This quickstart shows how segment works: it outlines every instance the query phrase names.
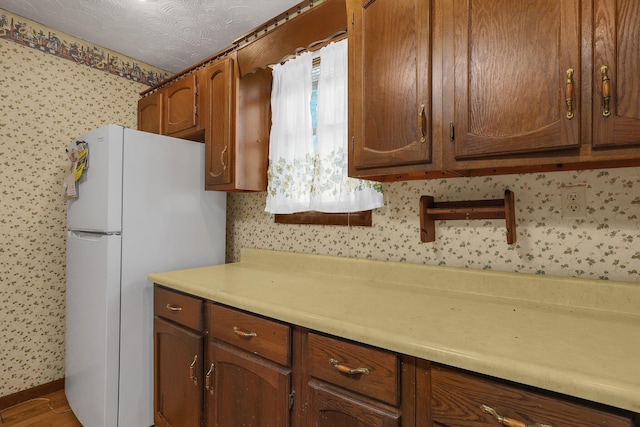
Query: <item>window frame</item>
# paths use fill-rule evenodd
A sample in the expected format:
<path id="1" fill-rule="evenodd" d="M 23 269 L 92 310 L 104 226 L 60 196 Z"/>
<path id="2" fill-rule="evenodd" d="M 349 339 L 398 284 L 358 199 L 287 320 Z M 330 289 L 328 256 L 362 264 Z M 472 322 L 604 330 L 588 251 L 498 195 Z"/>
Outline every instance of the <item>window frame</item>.
<path id="1" fill-rule="evenodd" d="M 372 227 L 372 210 L 358 212 L 346 213 L 326 213 L 315 211 L 309 211 L 290 214 L 274 214 L 274 222 L 280 224 L 322 225 L 345 226 L 359 226 Z"/>

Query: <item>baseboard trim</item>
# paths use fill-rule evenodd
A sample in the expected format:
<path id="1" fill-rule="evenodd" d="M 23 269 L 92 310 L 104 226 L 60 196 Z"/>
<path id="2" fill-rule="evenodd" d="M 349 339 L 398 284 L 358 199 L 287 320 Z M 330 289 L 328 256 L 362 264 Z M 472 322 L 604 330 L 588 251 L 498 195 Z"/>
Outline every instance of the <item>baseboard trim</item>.
<path id="1" fill-rule="evenodd" d="M 22 391 L 11 394 L 6 396 L 0 397 L 0 410 L 4 409 L 31 399 L 45 395 L 59 390 L 64 389 L 64 378 L 62 378 L 57 380 L 44 384 Z"/>

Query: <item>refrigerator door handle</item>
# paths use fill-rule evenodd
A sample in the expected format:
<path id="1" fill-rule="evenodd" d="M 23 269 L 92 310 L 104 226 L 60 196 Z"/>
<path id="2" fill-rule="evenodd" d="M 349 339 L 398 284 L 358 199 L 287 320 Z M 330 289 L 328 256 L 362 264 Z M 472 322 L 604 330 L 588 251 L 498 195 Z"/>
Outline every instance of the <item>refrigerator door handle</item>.
<path id="1" fill-rule="evenodd" d="M 121 233 L 97 233 L 93 232 L 75 231 L 68 231 L 68 236 L 76 239 L 88 241 L 96 241 L 106 236 L 117 235 Z"/>

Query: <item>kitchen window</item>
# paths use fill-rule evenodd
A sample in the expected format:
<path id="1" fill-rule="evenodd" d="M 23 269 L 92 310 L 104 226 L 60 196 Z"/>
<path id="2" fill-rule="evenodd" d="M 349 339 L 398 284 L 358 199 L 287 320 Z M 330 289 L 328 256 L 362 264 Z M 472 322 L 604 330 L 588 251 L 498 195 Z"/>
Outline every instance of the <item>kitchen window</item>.
<path id="1" fill-rule="evenodd" d="M 382 185 L 377 183 L 347 177 L 347 40 L 330 44 L 316 52 L 306 52 L 295 58 L 273 68 L 272 123 L 270 142 L 267 199 L 266 211 L 275 214 L 291 214 L 312 211 L 343 214 L 366 211 L 383 206 Z"/>

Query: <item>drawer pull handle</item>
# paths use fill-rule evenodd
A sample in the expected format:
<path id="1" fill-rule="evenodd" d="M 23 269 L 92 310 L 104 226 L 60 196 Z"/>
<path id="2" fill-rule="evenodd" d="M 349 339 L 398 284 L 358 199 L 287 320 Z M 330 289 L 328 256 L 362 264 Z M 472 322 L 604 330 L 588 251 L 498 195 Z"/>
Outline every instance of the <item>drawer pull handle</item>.
<path id="1" fill-rule="evenodd" d="M 574 91 L 574 70 L 570 67 L 566 72 L 567 79 L 565 89 L 565 98 L 567 109 L 566 118 L 570 120 L 574 117 L 573 109 L 574 107 L 573 103 Z"/>
<path id="2" fill-rule="evenodd" d="M 602 87 L 603 109 L 603 117 L 609 117 L 611 114 L 609 107 L 610 99 L 610 79 L 608 75 L 608 67 L 604 64 L 600 69 L 602 76 Z"/>
<path id="3" fill-rule="evenodd" d="M 190 365 L 189 370 L 189 377 L 194 383 L 194 385 L 197 385 L 196 367 L 197 359 L 197 353 L 194 357 L 193 361 Z"/>
<path id="4" fill-rule="evenodd" d="M 487 413 L 493 416 L 497 420 L 500 425 L 511 427 L 552 427 L 551 425 L 538 423 L 529 424 L 499 415 L 494 409 L 486 405 L 482 405 L 483 412 Z"/>
<path id="5" fill-rule="evenodd" d="M 425 104 L 421 104 L 420 109 L 418 115 L 418 121 L 419 123 L 418 130 L 420 137 L 420 142 L 425 144 L 426 140 L 426 127 L 425 108 Z"/>
<path id="6" fill-rule="evenodd" d="M 211 364 L 210 368 L 206 374 L 205 379 L 205 389 L 208 390 L 211 395 L 213 395 L 213 388 L 211 384 L 211 380 L 212 374 L 214 367 L 214 363 L 211 363 Z"/>
<path id="7" fill-rule="evenodd" d="M 240 337 L 245 338 L 257 337 L 257 333 L 253 332 L 245 332 L 236 326 L 234 326 L 233 330 L 234 334 L 235 334 Z"/>
<path id="8" fill-rule="evenodd" d="M 332 358 L 328 360 L 339 372 L 351 375 L 369 374 L 370 372 L 368 368 L 351 368 L 345 365 L 340 364 L 338 360 Z"/>
<path id="9" fill-rule="evenodd" d="M 172 304 L 167 304 L 166 307 L 168 310 L 176 312 L 181 311 L 182 311 L 182 308 L 180 306 L 170 305 Z"/>
<path id="10" fill-rule="evenodd" d="M 226 146 L 225 146 L 220 155 L 220 162 L 223 167 L 223 171 L 224 169 L 226 172 L 227 166 L 227 165 L 225 162 L 225 154 L 227 151 L 228 147 Z"/>

